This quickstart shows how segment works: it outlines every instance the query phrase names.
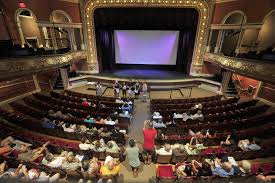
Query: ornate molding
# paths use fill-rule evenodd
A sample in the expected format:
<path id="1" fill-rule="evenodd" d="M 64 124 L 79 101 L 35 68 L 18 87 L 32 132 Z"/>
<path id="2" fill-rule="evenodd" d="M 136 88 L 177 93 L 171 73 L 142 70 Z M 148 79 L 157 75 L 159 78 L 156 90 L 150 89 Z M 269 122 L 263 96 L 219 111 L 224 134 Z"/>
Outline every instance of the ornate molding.
<path id="1" fill-rule="evenodd" d="M 95 36 L 94 17 L 94 11 L 98 8 L 112 8 L 123 7 L 132 8 L 138 7 L 159 8 L 157 7 L 166 8 L 195 8 L 199 13 L 199 17 L 197 30 L 194 50 L 193 53 L 191 72 L 192 72 L 192 67 L 195 67 L 203 65 L 203 55 L 207 42 L 207 37 L 208 33 L 207 29 L 209 25 L 210 9 L 208 0 L 88 0 L 84 7 L 84 22 L 85 26 L 84 30 L 86 35 L 87 41 L 87 61 L 90 69 L 98 71 L 98 64 L 96 42 Z"/>
<path id="2" fill-rule="evenodd" d="M 206 53 L 204 56 L 205 61 L 207 61 L 212 62 L 217 64 L 221 67 L 232 71 L 233 72 L 241 74 L 258 80 L 273 83 L 275 83 L 275 63 L 260 60 L 244 59 L 229 57 L 224 56 L 222 55 L 210 53 Z"/>
<path id="3" fill-rule="evenodd" d="M 31 57 L 9 58 L 1 60 L 0 65 L 0 78 L 4 77 L 8 77 L 12 75 L 18 75 L 26 73 L 33 73 L 38 72 L 42 70 L 46 70 L 46 69 L 59 67 L 64 65 L 69 64 L 77 60 L 86 58 L 86 51 L 75 51 L 64 54 L 48 56 L 32 57 Z"/>

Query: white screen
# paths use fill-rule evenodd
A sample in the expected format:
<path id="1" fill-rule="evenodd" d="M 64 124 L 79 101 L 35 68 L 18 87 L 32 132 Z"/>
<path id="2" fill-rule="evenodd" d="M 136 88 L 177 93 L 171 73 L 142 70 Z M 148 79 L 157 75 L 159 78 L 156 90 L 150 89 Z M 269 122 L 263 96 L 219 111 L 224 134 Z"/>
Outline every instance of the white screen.
<path id="1" fill-rule="evenodd" d="M 178 45 L 179 31 L 170 31 L 148 30 L 115 30 L 114 33 L 115 47 L 115 51 L 116 63 L 121 64 L 140 64 L 161 65 L 176 65 Z"/>

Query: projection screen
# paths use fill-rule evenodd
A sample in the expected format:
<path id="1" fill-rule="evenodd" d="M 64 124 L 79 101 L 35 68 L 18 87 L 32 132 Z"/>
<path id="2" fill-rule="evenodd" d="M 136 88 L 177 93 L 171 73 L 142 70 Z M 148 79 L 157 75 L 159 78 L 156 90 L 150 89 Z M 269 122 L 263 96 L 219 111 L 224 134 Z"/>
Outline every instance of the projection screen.
<path id="1" fill-rule="evenodd" d="M 147 30 L 114 30 L 115 53 L 116 63 L 119 64 L 139 64 L 160 65 L 176 65 L 177 53 L 178 47 L 179 31 Z"/>

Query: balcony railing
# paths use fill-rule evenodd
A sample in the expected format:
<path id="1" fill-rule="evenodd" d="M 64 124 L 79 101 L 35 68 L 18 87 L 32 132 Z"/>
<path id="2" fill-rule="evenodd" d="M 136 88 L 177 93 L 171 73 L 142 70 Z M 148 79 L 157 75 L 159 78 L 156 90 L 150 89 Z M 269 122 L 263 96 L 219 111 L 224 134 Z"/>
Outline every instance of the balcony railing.
<path id="1" fill-rule="evenodd" d="M 217 64 L 221 67 L 234 72 L 240 74 L 259 80 L 271 83 L 275 83 L 275 62 L 274 62 L 259 60 L 246 59 L 242 58 L 229 57 L 218 54 L 208 53 L 206 53 L 204 57 L 204 61 L 212 62 Z"/>
<path id="2" fill-rule="evenodd" d="M 71 63 L 77 60 L 84 59 L 86 58 L 86 51 L 73 51 L 63 54 L 50 55 L 44 56 L 37 56 L 10 58 L 12 57 L 1 59 L 0 62 L 0 78 L 10 77 L 12 76 L 21 75 L 29 73 L 35 73 L 52 68 L 57 68 Z"/>

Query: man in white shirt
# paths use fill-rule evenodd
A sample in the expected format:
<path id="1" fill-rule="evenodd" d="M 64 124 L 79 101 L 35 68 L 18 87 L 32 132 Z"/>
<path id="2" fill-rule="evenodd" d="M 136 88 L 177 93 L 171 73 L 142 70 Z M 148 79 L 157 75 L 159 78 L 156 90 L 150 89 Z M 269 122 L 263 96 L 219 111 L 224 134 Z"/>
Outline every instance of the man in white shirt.
<path id="1" fill-rule="evenodd" d="M 196 114 L 192 115 L 192 119 L 194 120 L 198 120 L 203 121 L 204 117 L 203 119 L 203 115 L 199 109 Z"/>
<path id="2" fill-rule="evenodd" d="M 114 125 L 118 123 L 116 119 L 116 121 L 113 121 L 109 116 L 105 121 L 104 119 L 104 124 L 110 125 Z"/>
<path id="3" fill-rule="evenodd" d="M 161 149 L 156 149 L 156 148 L 155 146 L 155 151 L 157 155 L 172 155 L 172 149 L 170 144 L 165 144 L 164 147 L 160 148 Z"/>

